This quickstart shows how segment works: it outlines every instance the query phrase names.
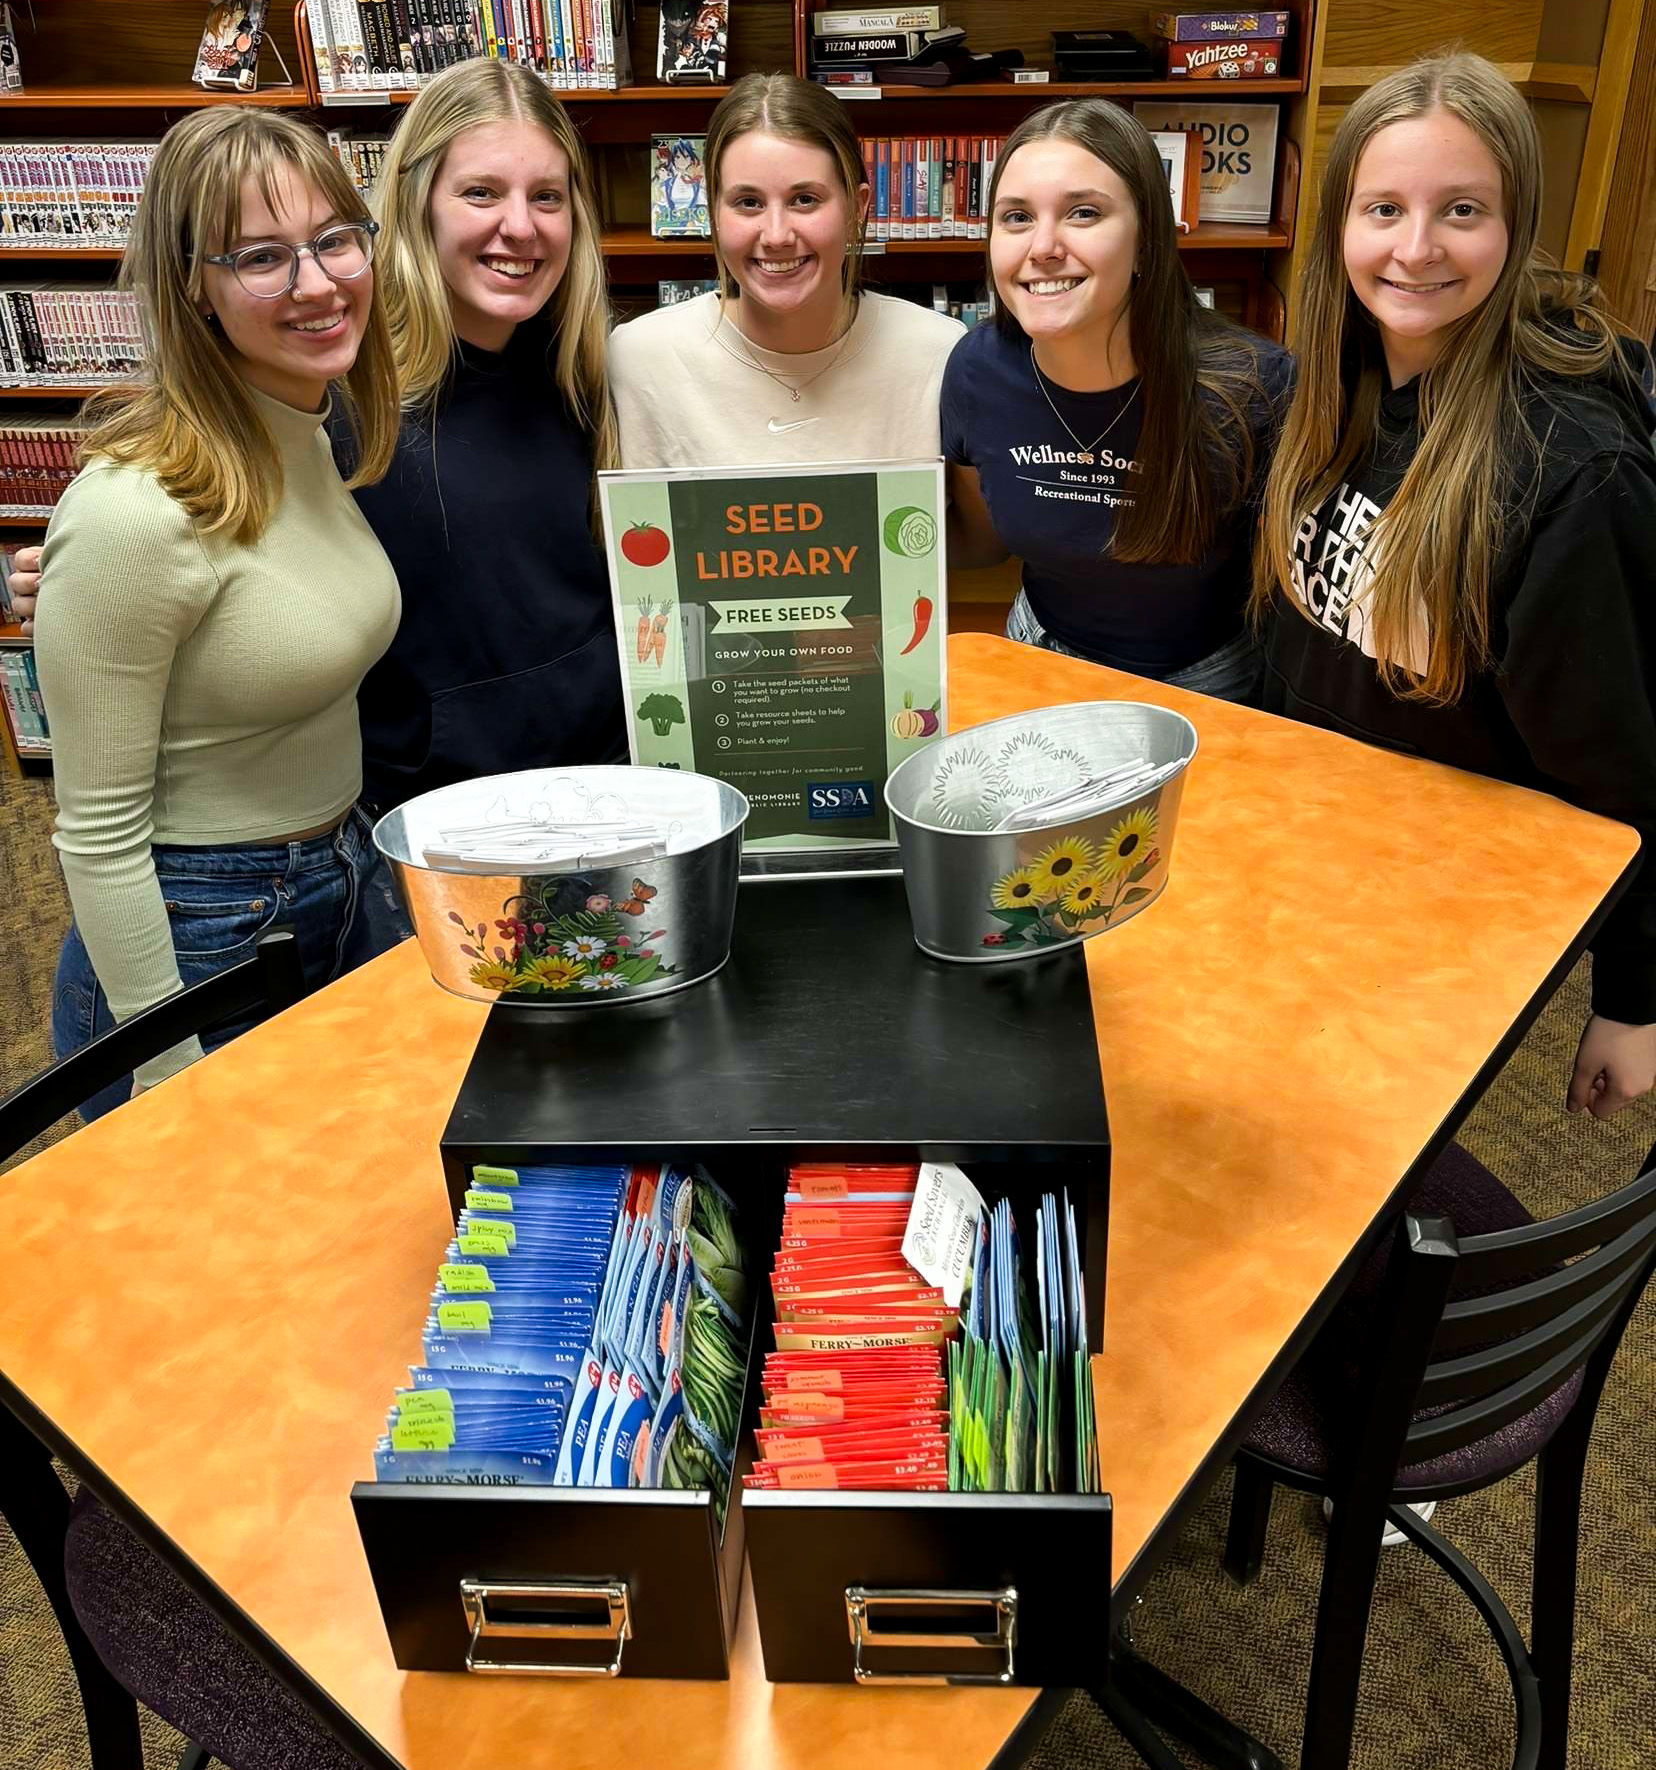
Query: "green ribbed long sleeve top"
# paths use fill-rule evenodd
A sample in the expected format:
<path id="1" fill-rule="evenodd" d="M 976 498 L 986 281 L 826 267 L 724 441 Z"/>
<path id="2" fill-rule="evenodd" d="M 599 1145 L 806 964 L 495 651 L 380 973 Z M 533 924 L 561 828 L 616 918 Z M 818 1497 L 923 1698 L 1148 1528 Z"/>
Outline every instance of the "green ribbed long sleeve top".
<path id="1" fill-rule="evenodd" d="M 248 546 L 225 534 L 207 535 L 146 469 L 94 460 L 69 485 L 47 528 L 35 657 L 52 736 L 58 814 L 54 835 L 78 927 L 117 1021 L 176 992 L 182 987 L 150 844 L 241 847 L 322 825 L 348 810 L 361 788 L 361 756 L 355 692 L 362 677 L 391 641 L 401 612 L 397 583 L 385 553 L 338 476 L 321 414 L 305 414 L 255 392 L 253 397 L 278 446 L 283 469 L 282 496 L 265 534 Z M 136 1072 L 145 1084 L 161 1079 L 201 1054 L 193 1039 Z"/>

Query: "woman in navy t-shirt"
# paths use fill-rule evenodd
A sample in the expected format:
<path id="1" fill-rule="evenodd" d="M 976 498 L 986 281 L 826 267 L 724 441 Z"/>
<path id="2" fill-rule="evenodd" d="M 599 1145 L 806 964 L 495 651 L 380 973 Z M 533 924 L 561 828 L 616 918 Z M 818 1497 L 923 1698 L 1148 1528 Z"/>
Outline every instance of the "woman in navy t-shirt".
<path id="1" fill-rule="evenodd" d="M 942 390 L 942 443 L 951 465 L 950 560 L 970 570 L 1018 555 L 1025 565 L 1007 636 L 1234 700 L 1257 701 L 1261 674 L 1259 651 L 1244 622 L 1257 500 L 1290 382 L 1291 360 L 1283 349 L 1203 309 L 1179 259 L 1161 160 L 1146 130 L 1117 106 L 1086 98 L 1052 105 L 1028 118 L 1005 143 L 991 190 L 989 256 L 999 309 L 996 321 L 970 332 L 949 358 Z"/>

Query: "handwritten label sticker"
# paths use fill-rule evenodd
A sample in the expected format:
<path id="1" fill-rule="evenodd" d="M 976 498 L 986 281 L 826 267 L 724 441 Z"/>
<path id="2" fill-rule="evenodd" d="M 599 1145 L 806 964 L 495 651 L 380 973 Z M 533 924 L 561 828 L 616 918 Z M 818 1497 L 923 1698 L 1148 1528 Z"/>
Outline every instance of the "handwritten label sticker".
<path id="1" fill-rule="evenodd" d="M 819 1436 L 793 1439 L 772 1439 L 766 1444 L 764 1453 L 766 1461 L 776 1464 L 819 1462 L 823 1460 L 822 1442 Z"/>
<path id="2" fill-rule="evenodd" d="M 393 1451 L 443 1451 L 451 1448 L 455 1440 L 455 1430 L 452 1418 L 436 1415 L 410 1421 L 399 1420 L 392 1428 L 390 1434 Z"/>
<path id="3" fill-rule="evenodd" d="M 504 1214 L 512 1214 L 513 1206 L 510 1193 L 502 1190 L 485 1190 L 473 1188 L 466 1191 L 463 1204 L 469 1209 Z"/>
<path id="4" fill-rule="evenodd" d="M 464 1253 L 478 1255 L 507 1255 L 510 1251 L 505 1226 L 489 1226 L 469 1225 L 458 1238 L 458 1249 Z"/>
<path id="5" fill-rule="evenodd" d="M 838 1237 L 842 1234 L 840 1213 L 828 1210 L 812 1211 L 794 1208 L 789 1217 L 789 1223 L 800 1237 Z"/>
<path id="6" fill-rule="evenodd" d="M 493 1292 L 496 1287 L 486 1268 L 477 1265 L 445 1263 L 439 1266 L 438 1272 L 439 1282 L 444 1290 L 451 1293 L 464 1292 Z"/>
<path id="7" fill-rule="evenodd" d="M 785 1387 L 790 1391 L 837 1391 L 843 1387 L 842 1373 L 836 1369 L 815 1369 L 789 1372 Z"/>
<path id="8" fill-rule="evenodd" d="M 844 1416 L 844 1400 L 842 1396 L 807 1392 L 790 1392 L 784 1398 L 780 1396 L 772 1412 L 791 1418 L 820 1418 L 830 1420 L 841 1420 Z"/>
<path id="9" fill-rule="evenodd" d="M 849 1196 L 849 1185 L 846 1176 L 803 1175 L 798 1178 L 798 1187 L 801 1199 L 810 1202 L 846 1201 Z"/>
<path id="10" fill-rule="evenodd" d="M 801 1466 L 781 1465 L 777 1470 L 778 1486 L 785 1489 L 833 1489 L 837 1487 L 837 1472 L 832 1465 L 820 1462 Z"/>
<path id="11" fill-rule="evenodd" d="M 452 1396 L 449 1391 L 434 1389 L 400 1393 L 396 1403 L 400 1419 L 407 1421 L 435 1416 L 452 1419 L 454 1412 Z"/>
<path id="12" fill-rule="evenodd" d="M 488 1302 L 439 1303 L 437 1313 L 439 1326 L 446 1332 L 486 1332 L 490 1328 L 492 1313 Z"/>
<path id="13" fill-rule="evenodd" d="M 478 1164 L 472 1168 L 472 1182 L 474 1186 L 489 1188 L 516 1188 L 519 1183 L 517 1172 L 509 1168 Z"/>
<path id="14" fill-rule="evenodd" d="M 922 1163 L 902 1245 L 902 1255 L 932 1285 L 940 1288 L 950 1308 L 958 1308 L 977 1246 L 980 1220 L 987 1214 L 983 1199 L 966 1175 L 954 1164 Z"/>

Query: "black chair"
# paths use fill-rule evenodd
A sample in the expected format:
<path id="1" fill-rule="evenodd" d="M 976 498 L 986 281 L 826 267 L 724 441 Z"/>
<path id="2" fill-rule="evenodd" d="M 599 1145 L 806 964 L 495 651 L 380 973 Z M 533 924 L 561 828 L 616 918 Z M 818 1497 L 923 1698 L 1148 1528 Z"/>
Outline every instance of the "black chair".
<path id="1" fill-rule="evenodd" d="M 1581 1491 L 1597 1405 L 1623 1333 L 1656 1264 L 1656 1150 L 1643 1175 L 1606 1199 L 1539 1223 L 1468 1153 L 1453 1144 L 1433 1167 L 1388 1254 L 1370 1262 L 1328 1325 L 1287 1379 L 1239 1455 L 1224 1565 L 1231 1577 L 1248 1584 L 1259 1574 L 1274 1483 L 1325 1496 L 1332 1500 L 1305 1716 L 1302 1770 L 1343 1770 L 1350 1760 L 1359 1682 L 1385 1521 L 1393 1523 L 1461 1587 L 1485 1620 L 1505 1662 L 1517 1710 L 1516 1770 L 1566 1770 Z M 1408 1509 L 1409 1503 L 1468 1494 L 1489 1487 L 1538 1456 L 1531 1646 L 1493 1589 L 1459 1552 Z"/>
<path id="2" fill-rule="evenodd" d="M 0 1404 L 0 1509 L 39 1578 L 62 1630 L 80 1688 L 94 1770 L 144 1770 L 135 1695 L 193 1739 L 205 1740 L 224 1763 L 250 1737 L 270 1746 L 273 1764 L 333 1766 L 355 1763 L 138 1537 L 83 1490 L 72 1504 L 46 1449 L 6 1407 Z M 271 932 L 260 940 L 254 957 L 131 1018 L 0 1100 L 0 1151 L 13 1154 L 89 1097 L 181 1040 L 235 1016 L 275 1012 L 299 1000 L 305 991 L 297 944 L 291 932 Z M 209 1761 L 203 1746 L 190 1745 L 179 1770 L 193 1770 Z"/>

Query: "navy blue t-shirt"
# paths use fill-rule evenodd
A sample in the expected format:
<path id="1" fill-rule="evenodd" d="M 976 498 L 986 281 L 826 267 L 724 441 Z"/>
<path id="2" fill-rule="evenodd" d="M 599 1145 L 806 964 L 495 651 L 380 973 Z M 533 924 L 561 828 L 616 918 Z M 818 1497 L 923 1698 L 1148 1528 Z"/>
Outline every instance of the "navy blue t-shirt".
<path id="1" fill-rule="evenodd" d="M 1250 560 L 1257 502 L 1291 384 L 1292 358 L 1281 346 L 1239 333 L 1239 359 L 1245 344 L 1256 350 L 1263 396 L 1249 415 L 1255 450 L 1255 477 L 1241 507 L 1223 519 L 1206 557 L 1192 564 L 1121 563 L 1105 556 L 1116 507 L 1137 496 L 1156 497 L 1157 487 L 1145 486 L 1134 459 L 1142 417 L 1137 379 L 1104 393 L 1078 393 L 1047 383 L 1051 406 L 1037 381 L 1028 340 L 987 323 L 970 331 L 948 359 L 941 394 L 942 449 L 949 461 L 975 469 L 998 535 L 1009 551 L 1024 561 L 1022 584 L 1038 620 L 1053 637 L 1093 660 L 1161 678 L 1199 661 L 1230 642 L 1240 632 L 1250 586 Z M 1077 442 L 1090 449 L 1101 435 L 1090 466 L 1077 461 Z"/>

